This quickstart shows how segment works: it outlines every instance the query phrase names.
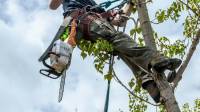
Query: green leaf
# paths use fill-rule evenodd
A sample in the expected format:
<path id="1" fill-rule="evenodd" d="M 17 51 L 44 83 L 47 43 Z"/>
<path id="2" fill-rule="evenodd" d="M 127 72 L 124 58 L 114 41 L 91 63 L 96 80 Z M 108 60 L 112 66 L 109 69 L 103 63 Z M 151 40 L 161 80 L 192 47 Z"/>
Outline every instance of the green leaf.
<path id="1" fill-rule="evenodd" d="M 113 79 L 112 78 L 112 74 L 108 73 L 109 74 L 104 75 L 104 79 L 109 80 Z"/>
<path id="2" fill-rule="evenodd" d="M 88 55 L 84 52 L 81 52 L 81 55 L 84 60 L 87 56 Z"/>

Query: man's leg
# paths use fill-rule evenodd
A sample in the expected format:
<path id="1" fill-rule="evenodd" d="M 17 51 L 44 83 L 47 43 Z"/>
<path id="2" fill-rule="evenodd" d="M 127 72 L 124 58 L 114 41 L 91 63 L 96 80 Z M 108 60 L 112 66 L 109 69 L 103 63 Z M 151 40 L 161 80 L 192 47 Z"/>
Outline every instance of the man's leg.
<path id="1" fill-rule="evenodd" d="M 154 100 L 157 104 L 160 100 L 160 93 L 158 87 L 157 88 L 156 84 L 150 74 L 145 73 L 145 72 L 140 70 L 140 68 L 136 65 L 132 64 L 131 59 L 126 57 L 127 56 L 124 56 L 120 54 L 119 56 L 121 57 L 121 58 L 128 66 L 132 71 L 135 76 L 137 80 L 141 80 L 143 89 L 147 90 L 150 95 Z"/>
<path id="2" fill-rule="evenodd" d="M 122 59 L 131 69 L 135 75 L 141 79 L 142 79 L 144 89 L 147 89 L 150 94 L 154 99 L 157 103 L 159 100 L 159 92 L 154 82 L 149 74 L 144 74 L 138 67 L 138 65 L 147 70 L 148 71 L 150 67 L 155 66 L 153 67 L 158 67 L 158 70 L 163 69 L 167 69 L 165 68 L 169 67 L 169 69 L 174 69 L 180 65 L 180 64 L 179 60 L 173 59 L 175 60 L 170 60 L 159 54 L 158 52 L 147 47 L 137 47 L 137 43 L 132 40 L 129 36 L 121 32 L 117 32 L 112 25 L 109 24 L 106 20 L 102 19 L 97 19 L 90 23 L 90 39 L 94 41 L 98 38 L 100 37 L 107 40 L 111 43 L 113 44 L 114 49 Z M 149 90 L 153 90 L 154 91 L 149 91 Z"/>
<path id="3" fill-rule="evenodd" d="M 121 55 L 131 59 L 132 64 L 135 64 L 140 66 L 148 71 L 149 69 L 153 67 L 155 69 L 159 72 L 163 72 L 166 69 L 172 70 L 177 68 L 180 64 L 182 62 L 178 59 L 171 59 L 167 58 L 162 55 L 157 51 L 154 50 L 147 47 L 136 47 L 138 46 L 136 42 L 126 34 L 121 32 L 116 31 L 113 26 L 110 25 L 106 20 L 102 19 L 97 19 L 90 23 L 90 30 L 91 40 L 96 40 L 96 38 L 100 37 L 107 40 L 113 45 L 115 52 L 116 52 Z"/>

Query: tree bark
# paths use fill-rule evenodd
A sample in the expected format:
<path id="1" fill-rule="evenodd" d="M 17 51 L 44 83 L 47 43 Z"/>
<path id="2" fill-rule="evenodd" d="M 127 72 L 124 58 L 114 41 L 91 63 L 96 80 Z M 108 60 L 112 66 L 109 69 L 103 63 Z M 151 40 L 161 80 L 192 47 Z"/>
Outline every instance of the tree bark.
<path id="1" fill-rule="evenodd" d="M 154 38 L 153 31 L 152 27 L 150 23 L 150 20 L 148 12 L 146 5 L 146 4 L 143 3 L 147 0 L 138 0 L 139 2 L 137 7 L 139 20 L 140 21 L 140 25 L 142 30 L 142 34 L 144 38 L 145 44 L 145 45 L 150 47 L 151 48 L 156 50 L 157 49 L 156 46 L 155 40 Z"/>
<path id="2" fill-rule="evenodd" d="M 167 111 L 168 112 L 180 112 L 180 109 L 178 105 L 175 97 L 173 92 L 173 88 L 169 85 L 164 74 L 157 74 L 154 72 L 152 77 L 153 77 L 160 91 L 161 97 L 164 105 Z M 139 2 L 137 6 L 138 16 L 140 21 L 140 25 L 142 29 L 142 32 L 146 46 L 148 46 L 153 49 L 156 50 L 157 50 L 155 40 L 153 34 L 153 30 L 151 25 L 150 20 L 148 13 L 148 11 L 146 5 L 146 0 L 138 0 Z"/>
<path id="3" fill-rule="evenodd" d="M 173 89 L 169 84 L 166 78 L 165 74 L 159 74 L 153 73 L 157 75 L 158 76 L 154 76 L 154 80 L 155 80 L 158 87 L 160 91 L 161 97 L 161 102 L 165 107 L 167 111 L 168 112 L 181 112 L 175 97 L 174 94 Z"/>

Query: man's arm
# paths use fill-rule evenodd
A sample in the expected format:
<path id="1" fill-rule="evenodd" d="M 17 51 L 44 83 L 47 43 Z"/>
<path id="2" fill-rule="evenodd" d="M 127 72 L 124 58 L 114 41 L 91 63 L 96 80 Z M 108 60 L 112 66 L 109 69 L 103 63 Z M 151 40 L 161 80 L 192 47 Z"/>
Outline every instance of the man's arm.
<path id="1" fill-rule="evenodd" d="M 123 6 L 121 10 L 123 11 L 123 13 L 122 15 L 121 13 L 122 16 L 119 16 L 121 15 L 119 14 L 116 15 L 114 19 L 113 19 L 111 23 L 114 25 L 119 26 L 124 26 L 127 20 L 127 18 L 123 17 L 121 17 L 124 15 L 125 16 L 130 16 L 131 15 L 132 7 L 133 7 L 131 3 L 127 3 L 129 4 L 126 4 Z"/>
<path id="2" fill-rule="evenodd" d="M 62 1 L 63 0 L 51 0 L 50 5 L 49 3 L 49 8 L 53 10 L 55 10 L 61 5 Z"/>

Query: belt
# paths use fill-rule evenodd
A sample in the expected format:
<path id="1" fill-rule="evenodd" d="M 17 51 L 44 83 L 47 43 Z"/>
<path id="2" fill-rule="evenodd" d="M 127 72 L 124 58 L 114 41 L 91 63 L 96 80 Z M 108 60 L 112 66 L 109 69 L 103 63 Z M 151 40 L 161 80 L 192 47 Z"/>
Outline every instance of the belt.
<path id="1" fill-rule="evenodd" d="M 90 23 L 94 20 L 101 17 L 100 15 L 93 12 L 88 12 L 84 10 L 80 9 L 78 9 L 70 11 L 70 13 L 68 13 L 68 16 L 72 17 L 75 21 L 76 20 L 78 25 L 82 31 L 83 34 L 85 39 L 87 40 L 91 40 L 90 37 L 90 33 L 89 31 L 90 27 Z"/>

